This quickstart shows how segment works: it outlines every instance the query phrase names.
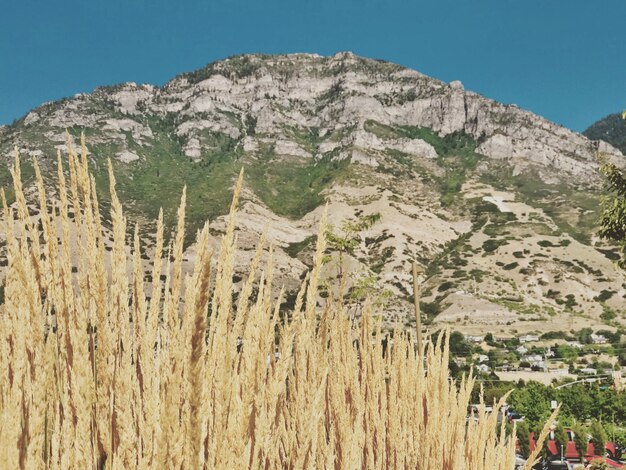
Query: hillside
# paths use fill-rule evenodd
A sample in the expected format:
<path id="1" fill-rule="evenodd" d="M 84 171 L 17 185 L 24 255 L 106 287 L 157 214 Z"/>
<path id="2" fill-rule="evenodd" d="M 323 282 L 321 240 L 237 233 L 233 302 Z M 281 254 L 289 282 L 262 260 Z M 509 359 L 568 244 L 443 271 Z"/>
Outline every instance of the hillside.
<path id="1" fill-rule="evenodd" d="M 590 140 L 513 105 L 504 105 L 464 89 L 460 81 L 448 84 L 394 64 L 341 53 L 329 58 L 308 54 L 234 57 L 176 77 L 162 87 L 126 83 L 40 106 L 10 126 L 0 128 L 0 157 L 8 162 L 16 145 L 25 157 L 37 158 L 47 176 L 55 175 L 55 151 L 67 152 L 65 130 L 75 139 L 84 132 L 97 185 L 107 188 L 106 158 L 113 158 L 120 196 L 131 217 L 148 235 L 161 206 L 171 227 L 183 186 L 187 186 L 189 241 L 205 219 L 210 218 L 213 244 L 223 231 L 233 183 L 241 167 L 245 167 L 245 186 L 238 230 L 238 260 L 242 265 L 253 258 L 256 241 L 267 226 L 269 243 L 273 244 L 278 285 L 285 285 L 290 302 L 311 260 L 311 253 L 325 203 L 336 232 L 346 219 L 380 213 L 380 220 L 360 235 L 353 253 L 344 257 L 352 280 L 351 301 L 358 311 L 364 293 L 373 293 L 389 302 L 387 322 L 411 325 L 410 262 L 416 258 L 426 270 L 424 309 L 430 323 L 452 323 L 457 330 L 537 331 L 622 322 L 626 278 L 613 266 L 617 251 L 594 237 L 603 181 L 597 171 L 597 151 L 618 162 L 624 155 L 607 143 Z M 326 277 L 338 275 L 337 258 L 326 265 Z M 3 186 L 9 183 L 9 172 L 3 164 L 0 179 Z M 32 170 L 25 164 L 24 177 L 32 182 Z M 195 246 L 188 246 L 188 259 L 193 261 Z M 99 191 L 107 208 L 106 190 Z"/>
<path id="2" fill-rule="evenodd" d="M 587 138 L 595 140 L 602 140 L 610 144 L 621 151 L 621 152 L 626 154 L 626 120 L 622 117 L 622 113 L 617 113 L 604 117 L 587 128 L 583 133 Z"/>

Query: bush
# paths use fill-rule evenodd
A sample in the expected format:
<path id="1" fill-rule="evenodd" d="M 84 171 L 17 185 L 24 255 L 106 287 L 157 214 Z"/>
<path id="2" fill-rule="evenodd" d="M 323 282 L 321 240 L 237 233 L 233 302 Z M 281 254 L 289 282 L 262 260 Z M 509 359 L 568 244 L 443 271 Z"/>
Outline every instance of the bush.
<path id="1" fill-rule="evenodd" d="M 566 339 L 570 338 L 569 337 L 566 332 L 562 331 L 550 331 L 552 332 L 547 332 L 542 334 L 540 337 L 541 340 L 565 339 Z"/>
<path id="2" fill-rule="evenodd" d="M 598 296 L 596 296 L 593 298 L 595 301 L 604 302 L 608 300 L 616 293 L 615 291 L 603 289 Z"/>
<path id="3" fill-rule="evenodd" d="M 595 458 L 591 460 L 589 468 L 591 470 L 609 470 L 609 466 L 603 458 Z"/>
<path id="4" fill-rule="evenodd" d="M 499 247 L 507 244 L 508 242 L 506 240 L 488 239 L 483 243 L 482 248 L 485 252 L 489 253 L 493 252 L 499 248 Z"/>
<path id="5" fill-rule="evenodd" d="M 607 322 L 614 320 L 617 316 L 616 312 L 612 309 L 606 306 L 603 306 L 603 311 L 600 316 L 601 319 Z"/>

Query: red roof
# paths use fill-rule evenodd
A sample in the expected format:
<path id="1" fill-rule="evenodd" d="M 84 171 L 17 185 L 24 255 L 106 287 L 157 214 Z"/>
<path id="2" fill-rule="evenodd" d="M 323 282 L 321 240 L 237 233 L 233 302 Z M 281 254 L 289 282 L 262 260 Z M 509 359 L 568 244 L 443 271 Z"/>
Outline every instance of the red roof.
<path id="1" fill-rule="evenodd" d="M 565 458 L 568 460 L 580 460 L 580 456 L 573 441 L 569 439 L 565 452 Z M 595 451 L 593 443 L 588 442 L 585 458 L 589 461 L 595 458 L 604 458 L 604 455 L 597 455 Z M 556 442 L 551 439 L 548 442 L 548 448 L 551 453 L 556 456 L 560 455 L 560 449 L 557 449 Z M 613 456 L 615 453 L 615 445 L 611 442 L 607 442 L 605 445 L 605 450 L 608 450 Z M 616 462 L 607 458 L 605 460 L 610 467 L 618 468 L 622 468 L 622 464 Z M 530 448 L 532 452 L 536 444 L 533 431 L 530 434 Z"/>

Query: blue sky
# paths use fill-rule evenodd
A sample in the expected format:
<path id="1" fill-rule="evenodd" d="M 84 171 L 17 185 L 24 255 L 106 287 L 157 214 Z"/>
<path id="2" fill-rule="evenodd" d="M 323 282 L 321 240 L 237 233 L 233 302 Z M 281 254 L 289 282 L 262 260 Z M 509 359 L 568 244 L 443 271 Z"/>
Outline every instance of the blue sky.
<path id="1" fill-rule="evenodd" d="M 446 81 L 458 79 L 469 89 L 506 103 L 514 103 L 578 131 L 602 116 L 626 108 L 626 0 L 442 0 L 434 1 L 404 0 L 94 0 L 23 0 L 3 2 L 0 24 L 0 125 L 11 122 L 42 102 L 93 90 L 96 86 L 128 81 L 161 84 L 175 75 L 234 54 L 258 52 L 268 53 L 313 52 L 328 55 L 345 49 L 364 56 L 393 61 Z"/>

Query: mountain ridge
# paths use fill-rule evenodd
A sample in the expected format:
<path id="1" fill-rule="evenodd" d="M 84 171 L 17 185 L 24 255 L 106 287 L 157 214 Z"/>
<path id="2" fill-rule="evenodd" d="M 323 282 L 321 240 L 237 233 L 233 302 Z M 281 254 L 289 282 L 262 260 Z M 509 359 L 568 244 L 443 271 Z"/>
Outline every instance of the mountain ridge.
<path id="1" fill-rule="evenodd" d="M 594 237 L 595 212 L 601 197 L 602 178 L 597 171 L 597 152 L 623 164 L 623 155 L 607 143 L 595 142 L 513 105 L 504 105 L 464 89 L 460 82 L 445 83 L 399 65 L 341 53 L 326 57 L 313 54 L 235 56 L 177 76 L 161 87 L 129 83 L 97 88 L 93 92 L 40 106 L 0 132 L 0 157 L 9 159 L 16 144 L 23 154 L 38 159 L 44 171 L 54 173 L 54 151 L 66 152 L 65 128 L 73 140 L 84 132 L 97 184 L 106 186 L 105 158 L 113 157 L 119 193 L 134 220 L 148 228 L 162 205 L 171 224 L 183 184 L 188 188 L 188 215 L 192 232 L 208 217 L 215 237 L 222 231 L 232 183 L 241 165 L 246 167 L 246 187 L 239 228 L 243 256 L 269 223 L 269 240 L 275 247 L 280 280 L 292 293 L 305 271 L 324 203 L 328 204 L 332 225 L 339 232 L 344 221 L 380 212 L 381 221 L 360 235 L 358 247 L 343 260 L 354 277 L 350 282 L 355 304 L 362 278 L 373 279 L 368 292 L 379 296 L 388 291 L 394 295 L 386 321 L 410 322 L 410 261 L 416 259 L 430 272 L 425 282 L 424 307 L 429 321 L 447 323 L 470 330 L 489 324 L 505 328 L 541 329 L 562 326 L 563 318 L 613 324 L 622 319 L 612 314 L 626 294 L 622 275 L 612 267 L 613 248 Z M 328 264 L 326 276 L 336 276 L 337 261 Z"/>

